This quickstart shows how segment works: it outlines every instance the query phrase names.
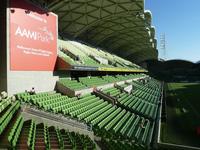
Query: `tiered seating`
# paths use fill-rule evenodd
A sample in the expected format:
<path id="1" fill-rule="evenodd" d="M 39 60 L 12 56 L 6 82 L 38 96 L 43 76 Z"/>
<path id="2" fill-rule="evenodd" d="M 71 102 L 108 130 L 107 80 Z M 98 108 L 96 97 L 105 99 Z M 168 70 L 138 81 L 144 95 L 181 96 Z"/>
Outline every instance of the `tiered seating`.
<path id="1" fill-rule="evenodd" d="M 31 124 L 29 129 L 28 138 L 27 146 L 31 149 L 34 149 L 35 142 L 36 132 L 36 125 L 34 121 L 32 120 L 31 119 Z"/>
<path id="2" fill-rule="evenodd" d="M 118 134 L 127 138 L 138 140 L 142 137 L 144 136 L 144 131 L 147 127 L 145 122 L 143 121 L 146 119 L 140 117 L 133 114 L 128 111 L 124 110 L 120 108 L 114 107 L 112 105 L 102 101 L 101 103 L 97 104 L 99 100 L 95 98 L 93 102 L 91 99 L 90 103 L 95 103 L 95 105 L 85 103 L 85 107 L 84 105 L 79 105 L 78 107 L 72 106 L 71 108 L 73 109 L 67 108 L 73 112 L 68 112 L 71 116 L 79 118 L 84 120 L 88 123 L 92 125 L 97 134 L 109 134 L 109 132 L 103 132 L 100 130 L 107 131 L 111 131 L 114 133 L 118 133 L 116 135 Z M 125 115 L 126 117 L 127 115 L 127 119 L 123 119 Z M 141 141 L 141 145 L 146 143 L 146 140 L 143 144 Z M 148 128 L 149 133 L 151 129 Z M 86 97 L 82 99 L 86 99 L 88 97 Z M 76 113 L 73 115 L 71 114 Z M 123 128 L 121 127 L 126 126 Z M 93 106 L 97 105 L 96 106 L 96 107 Z M 137 135 L 134 134 L 138 133 L 137 134 Z M 145 139 L 148 140 L 150 139 Z"/>
<path id="3" fill-rule="evenodd" d="M 95 145 L 91 139 L 87 136 L 72 132 L 68 132 L 68 131 L 63 129 L 61 130 L 57 128 L 53 127 L 49 127 L 43 124 L 40 124 L 36 125 L 36 124 L 33 120 L 29 120 L 24 122 L 24 120 L 22 116 L 17 116 L 16 119 L 11 122 L 9 120 L 8 125 L 8 127 L 6 127 L 6 131 L 3 136 L 1 134 L 0 139 L 0 148 L 7 149 L 60 149 L 86 149 L 90 150 L 95 149 Z M 17 104 L 19 104 L 18 101 Z"/>
<path id="4" fill-rule="evenodd" d="M 64 149 L 91 149 L 89 150 L 95 149 L 95 145 L 91 139 L 87 136 L 78 134 L 73 132 L 69 132 L 65 130 L 60 130 L 60 136 L 63 140 L 62 146 L 63 145 L 64 145 Z"/>
<path id="5" fill-rule="evenodd" d="M 82 58 L 83 62 L 83 65 L 88 66 L 96 66 L 94 67 L 102 66 L 102 65 L 98 63 L 98 62 L 91 58 L 87 56 Z M 103 64 L 103 66 L 104 66 L 104 65 Z"/>
<path id="6" fill-rule="evenodd" d="M 67 149 L 91 149 L 91 150 L 95 148 L 95 145 L 91 139 L 87 136 L 72 132 L 68 132 L 68 131 L 63 129 L 61 130 L 60 130 L 57 128 L 50 126 L 52 127 L 49 127 L 43 124 L 40 124 L 36 125 L 33 120 L 29 121 L 26 121 L 23 130 L 26 130 L 26 132 L 24 132 L 22 131 L 20 135 L 19 140 L 16 146 L 19 149 Z M 27 141 L 24 141 L 28 139 L 28 143 Z"/>
<path id="7" fill-rule="evenodd" d="M 22 128 L 24 122 L 22 116 L 18 117 L 18 118 L 13 127 L 11 130 L 11 131 L 8 137 L 8 141 L 10 142 L 12 147 L 15 147 L 17 143 L 19 136 L 21 132 Z"/>
<path id="8" fill-rule="evenodd" d="M 154 120 L 156 116 L 159 99 L 159 95 L 155 95 L 158 91 L 159 83 L 152 82 L 148 81 L 146 84 L 140 83 L 136 83 L 137 85 L 133 92 L 129 94 L 117 88 L 112 88 L 101 91 L 115 98 L 121 105 L 117 105 L 110 104 L 102 99 L 94 95 L 90 94 L 85 95 L 78 98 L 76 97 L 70 98 L 67 96 L 63 96 L 58 93 L 47 93 L 32 95 L 23 94 L 19 95 L 19 96 L 23 102 L 27 102 L 33 105 L 37 106 L 45 111 L 62 114 L 64 116 L 70 117 L 79 121 L 87 123 L 89 125 L 91 125 L 93 130 L 97 136 L 105 137 L 113 139 L 121 139 L 129 141 L 131 145 L 136 145 L 134 144 L 145 146 L 151 141 L 151 135 L 153 128 Z M 54 146 L 63 148 L 65 144 L 64 139 L 61 132 L 56 129 L 50 129 L 43 125 L 43 131 L 41 135 L 44 140 L 43 146 L 48 148 L 52 148 L 51 141 L 56 139 L 52 136 L 54 132 L 57 136 L 57 142 L 54 142 Z M 95 84 L 98 85 L 104 84 L 110 82 L 98 77 L 94 79 L 96 81 L 84 83 L 88 86 Z M 130 75 L 126 76 L 118 76 L 119 80 L 123 80 L 134 77 Z M 69 136 L 71 146 L 76 148 L 78 147 Z M 32 130 L 30 133 L 30 141 L 33 141 L 34 133 Z M 85 78 L 78 79 L 83 82 Z M 125 85 L 121 85 L 121 87 L 125 87 Z M 28 147 L 32 147 L 30 143 Z M 151 86 L 146 86 L 151 83 Z M 86 145 L 83 142 L 82 145 Z M 133 86 L 135 83 L 133 81 Z M 37 135 L 34 137 L 37 138 Z"/>
<path id="9" fill-rule="evenodd" d="M 118 97 L 121 93 L 119 89 L 115 88 L 111 88 L 103 90 L 103 94 L 104 93 L 110 96 L 114 97 Z"/>
<path id="10" fill-rule="evenodd" d="M 148 102 L 156 104 L 159 103 L 159 99 L 161 91 L 161 85 L 160 83 L 156 81 L 156 83 L 153 79 L 151 80 L 147 83 L 144 85 L 141 84 L 141 83 L 134 81 L 132 84 L 137 87 L 137 88 L 136 92 L 135 90 L 133 94 L 137 96 L 138 97 L 142 98 L 148 101 Z"/>
<path id="11" fill-rule="evenodd" d="M 10 106 L 6 111 L 5 113 L 1 114 L 0 123 L 0 135 L 2 133 L 12 118 L 17 110 L 19 109 L 20 105 L 20 103 L 18 102 L 16 102 Z"/>
<path id="12" fill-rule="evenodd" d="M 149 80 L 148 84 L 146 85 L 147 87 L 152 89 L 155 90 L 160 91 L 161 89 L 161 83 L 154 79 L 150 79 L 152 80 Z"/>
<path id="13" fill-rule="evenodd" d="M 1 150 L 1 146 L 8 145 L 16 145 L 16 143 L 18 139 L 20 132 L 21 129 L 23 124 L 23 119 L 20 117 L 18 117 L 19 112 L 20 104 L 19 102 L 14 102 L 16 103 L 11 102 L 9 98 L 5 99 L 4 98 L 1 102 L 2 106 L 4 106 L 2 111 L 0 113 L 0 148 Z M 8 102 L 8 104 L 7 105 L 4 101 Z M 12 126 L 9 124 L 12 123 Z"/>
<path id="14" fill-rule="evenodd" d="M 99 76 L 93 77 L 81 77 L 80 76 L 79 81 L 75 80 L 71 80 L 66 78 L 61 78 L 59 79 L 59 83 L 60 83 L 66 87 L 72 90 L 79 90 L 88 88 L 93 87 L 99 86 L 111 83 L 115 83 L 120 81 L 124 81 L 130 79 L 132 79 L 144 76 L 143 74 L 140 75 L 136 74 L 131 74 L 129 75 L 125 75 L 127 76 L 121 75 L 116 76 L 118 77 L 113 76 L 109 76 L 97 77 Z M 21 93 L 18 95 L 20 96 L 20 94 L 22 94 L 22 95 L 25 93 Z"/>
<path id="15" fill-rule="evenodd" d="M 39 93 L 36 95 L 37 94 L 32 94 L 31 96 L 31 94 L 27 92 L 22 92 L 24 93 L 20 93 L 16 94 L 16 98 L 19 100 L 26 102 L 31 102 L 29 101 L 35 99 L 45 97 L 51 94 L 50 92 L 45 92 Z"/>
<path id="16" fill-rule="evenodd" d="M 61 96 L 55 97 L 53 96 L 50 100 L 51 95 L 41 99 L 40 98 L 36 101 L 36 105 L 45 110 L 49 111 L 53 110 L 54 112 L 69 116 L 73 118 L 77 118 L 79 120 L 84 121 L 88 124 L 91 124 L 96 134 L 102 136 L 109 136 L 112 132 L 116 138 L 120 138 L 121 135 L 126 139 L 134 140 L 140 142 L 141 145 L 145 145 L 150 139 L 146 137 L 143 143 L 141 139 L 146 133 L 149 138 L 149 134 L 152 128 L 150 121 L 119 107 L 114 106 L 93 95 L 89 94 L 81 97 L 78 101 L 76 98 L 69 98 L 65 96 Z M 146 122 L 149 122 L 151 127 L 148 127 Z"/>
<path id="17" fill-rule="evenodd" d="M 150 103 L 155 104 L 159 103 L 159 99 L 160 93 L 156 91 L 149 90 L 148 92 L 144 92 L 143 90 L 137 89 L 139 90 L 135 90 L 133 93 L 133 95 L 142 99 Z"/>
<path id="18" fill-rule="evenodd" d="M 64 44 L 63 41 L 59 40 L 59 44 L 62 45 L 63 49 L 62 48 L 60 53 L 59 51 L 59 56 L 63 58 L 65 59 L 63 60 L 65 60 L 72 65 L 90 66 L 95 66 L 93 67 L 100 66 L 102 65 L 100 64 L 96 61 L 94 59 L 90 58 L 88 54 L 84 52 L 82 48 L 80 43 L 75 42 L 71 41 L 66 41 Z"/>
<path id="19" fill-rule="evenodd" d="M 117 75 L 116 74 L 116 78 L 117 78 L 122 81 L 129 79 L 129 76 Z"/>
<path id="20" fill-rule="evenodd" d="M 65 61 L 72 65 L 78 65 L 79 63 L 70 57 L 66 54 L 65 55 L 65 51 L 61 50 L 63 51 L 60 50 L 58 54 L 59 56 L 60 57 Z"/>
<path id="21" fill-rule="evenodd" d="M 130 74 L 128 75 L 123 75 L 109 76 L 103 76 L 102 78 L 107 81 L 109 82 L 113 82 L 111 83 L 116 82 L 127 80 L 132 79 L 133 79 L 141 77 L 145 77 L 147 75 L 143 74 Z"/>
<path id="22" fill-rule="evenodd" d="M 123 81 L 131 79 L 136 79 L 134 78 L 142 77 L 142 75 L 132 74 L 128 75 L 116 75 L 116 77 L 118 80 L 119 81 Z"/>
<path id="23" fill-rule="evenodd" d="M 11 103 L 10 99 L 8 98 L 6 99 L 2 99 L 4 100 L 0 101 L 0 113 L 6 109 L 4 108 L 7 108 Z"/>
<path id="24" fill-rule="evenodd" d="M 59 57 L 62 57 L 64 60 L 72 65 L 90 66 L 95 67 L 107 67 L 112 68 L 116 67 L 119 68 L 136 69 L 140 69 L 142 68 L 133 63 L 117 56 L 101 50 L 94 48 L 91 47 L 84 44 L 73 41 L 68 41 L 58 40 L 58 42 L 60 49 L 59 53 Z M 102 59 L 106 60 L 106 64 L 104 61 L 104 63 L 100 62 L 93 57 L 98 57 Z M 76 58 L 78 57 L 79 59 Z"/>
<path id="25" fill-rule="evenodd" d="M 141 82 L 141 84 L 135 81 L 132 82 L 134 83 L 123 84 L 116 88 L 111 88 L 103 90 L 102 92 L 107 95 L 115 98 L 121 105 L 117 105 L 128 110 L 132 112 L 140 115 L 147 118 L 152 119 L 154 120 L 156 117 L 158 106 L 158 104 L 160 100 L 160 88 L 156 88 L 152 89 L 152 88 L 145 86 L 148 84 L 143 85 Z M 133 88 L 132 94 L 129 94 L 122 90 L 117 89 L 120 87 L 122 89 L 129 85 L 130 84 L 131 84 L 136 87 Z M 149 81 L 148 85 L 150 83 Z"/>
<path id="26" fill-rule="evenodd" d="M 43 108 L 41 109 L 52 111 L 56 113 L 61 109 L 61 106 L 65 106 L 65 105 L 70 103 L 68 102 L 75 102 L 76 98 L 77 99 L 76 97 L 72 98 L 68 98 L 67 96 L 63 96 L 59 93 L 55 93 L 53 94 L 49 94 L 45 96 L 41 96 L 37 97 L 37 95 L 38 94 L 29 96 L 30 98 L 30 100 L 28 102 L 30 102 L 35 105 L 39 106 L 39 108 Z M 26 102 L 28 101 L 24 100 L 26 98 L 22 97 L 22 101 Z"/>
<path id="27" fill-rule="evenodd" d="M 44 128 L 44 141 L 46 149 L 51 149 L 50 142 L 49 131 L 48 126 L 45 125 Z"/>
<path id="28" fill-rule="evenodd" d="M 24 92 L 16 94 L 16 98 L 18 99 L 22 99 L 31 95 L 27 92 Z"/>
<path id="29" fill-rule="evenodd" d="M 108 82 L 104 80 L 100 77 L 81 77 L 80 76 L 79 81 L 89 87 L 93 87 L 105 84 L 109 83 Z"/>
<path id="30" fill-rule="evenodd" d="M 128 76 L 133 79 L 138 78 L 144 77 L 143 78 L 148 76 L 145 74 L 129 74 Z"/>
<path id="31" fill-rule="evenodd" d="M 120 79 L 119 79 L 114 76 L 103 76 L 102 78 L 110 83 L 112 83 L 120 81 Z"/>
<path id="32" fill-rule="evenodd" d="M 78 90 L 82 89 L 87 88 L 87 86 L 83 84 L 82 83 L 77 81 L 78 80 L 71 80 L 64 78 L 60 78 L 59 81 L 59 83 L 63 84 L 65 86 L 73 90 Z"/>
<path id="33" fill-rule="evenodd" d="M 132 95 L 124 94 L 123 96 L 118 99 L 118 102 L 124 106 L 128 108 L 134 112 L 148 118 L 155 119 L 157 112 L 157 105 L 155 105 L 145 101 L 141 98 L 135 97 L 137 96 L 130 94 Z"/>

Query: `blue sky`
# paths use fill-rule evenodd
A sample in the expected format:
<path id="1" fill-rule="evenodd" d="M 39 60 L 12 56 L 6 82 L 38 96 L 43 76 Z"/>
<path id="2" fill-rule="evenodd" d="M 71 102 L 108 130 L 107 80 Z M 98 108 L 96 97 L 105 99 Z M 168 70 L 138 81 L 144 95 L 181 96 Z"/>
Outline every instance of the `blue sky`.
<path id="1" fill-rule="evenodd" d="M 163 59 L 163 53 L 160 49 L 160 35 L 165 32 L 166 44 L 166 58 L 169 59 L 184 59 L 189 60 L 195 62 L 199 60 L 200 60 L 200 0 L 145 0 L 145 8 L 151 11 L 153 15 L 153 24 L 156 28 L 156 36 L 158 40 L 159 57 Z"/>

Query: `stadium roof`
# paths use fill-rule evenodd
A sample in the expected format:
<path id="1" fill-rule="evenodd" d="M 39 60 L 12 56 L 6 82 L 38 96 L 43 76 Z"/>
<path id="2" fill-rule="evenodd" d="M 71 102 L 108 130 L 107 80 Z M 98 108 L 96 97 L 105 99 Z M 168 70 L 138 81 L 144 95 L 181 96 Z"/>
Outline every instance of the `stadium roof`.
<path id="1" fill-rule="evenodd" d="M 158 53 L 156 48 L 157 42 L 155 38 L 155 28 L 151 26 L 151 22 L 152 16 L 150 11 L 144 11 L 144 0 L 54 0 L 46 0 L 46 6 L 48 10 L 52 11 L 58 15 L 59 19 L 59 31 L 64 35 L 71 39 L 82 41 L 88 43 L 97 47 L 100 47 L 106 50 L 119 55 L 125 58 L 135 62 L 140 62 L 144 60 L 157 58 Z"/>

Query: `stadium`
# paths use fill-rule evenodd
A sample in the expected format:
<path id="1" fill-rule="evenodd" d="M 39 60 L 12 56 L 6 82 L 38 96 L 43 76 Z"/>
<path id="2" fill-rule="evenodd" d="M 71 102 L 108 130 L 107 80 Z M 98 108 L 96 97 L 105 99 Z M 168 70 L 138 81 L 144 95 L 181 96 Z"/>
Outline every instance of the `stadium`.
<path id="1" fill-rule="evenodd" d="M 158 60 L 159 53 L 157 48 L 156 29 L 152 23 L 152 12 L 145 9 L 145 0 L 2 0 L 0 7 L 0 90 L 0 149 L 39 150 L 47 149 L 98 150 L 143 150 L 200 149 L 200 120 L 199 112 L 200 104 L 198 100 L 200 86 L 199 82 L 200 73 L 199 64 L 180 60 L 175 60 L 162 62 Z"/>

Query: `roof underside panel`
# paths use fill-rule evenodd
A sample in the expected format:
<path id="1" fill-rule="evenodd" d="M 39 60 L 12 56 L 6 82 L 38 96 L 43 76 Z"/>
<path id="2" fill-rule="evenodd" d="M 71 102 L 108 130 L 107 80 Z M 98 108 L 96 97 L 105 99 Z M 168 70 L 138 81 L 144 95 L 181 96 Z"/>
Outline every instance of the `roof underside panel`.
<path id="1" fill-rule="evenodd" d="M 49 0 L 45 2 L 47 2 L 47 6 L 49 10 L 57 14 L 59 18 L 59 30 L 68 38 L 81 41 L 106 50 L 119 55 L 130 60 L 134 62 L 138 62 L 142 61 L 146 59 L 157 59 L 157 53 L 156 46 L 157 42 L 155 38 L 155 28 L 151 26 L 151 20 L 152 16 L 150 11 L 144 11 L 144 0 L 63 0 L 59 0 L 53 1 Z"/>

